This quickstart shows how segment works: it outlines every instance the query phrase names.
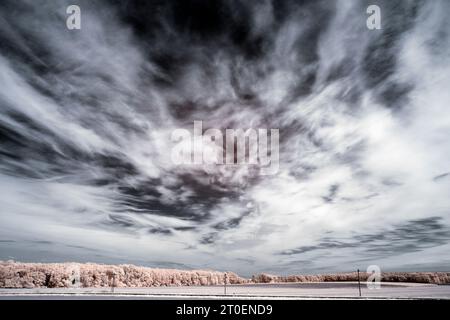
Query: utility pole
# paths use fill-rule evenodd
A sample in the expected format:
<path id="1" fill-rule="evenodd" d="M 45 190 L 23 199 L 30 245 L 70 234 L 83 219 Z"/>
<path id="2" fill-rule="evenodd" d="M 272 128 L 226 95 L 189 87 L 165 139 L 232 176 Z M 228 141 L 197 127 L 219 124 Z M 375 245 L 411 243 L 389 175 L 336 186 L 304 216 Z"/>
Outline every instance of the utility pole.
<path id="1" fill-rule="evenodd" d="M 108 279 L 111 285 L 111 293 L 114 293 L 114 288 L 116 283 L 115 278 L 116 276 L 115 271 L 107 271 L 107 273 Z"/>
<path id="2" fill-rule="evenodd" d="M 227 274 L 225 271 L 224 276 L 224 295 L 227 295 L 227 286 L 226 288 L 227 282 Z"/>
<path id="3" fill-rule="evenodd" d="M 358 281 L 359 295 L 360 298 L 361 296 L 361 289 L 360 278 L 360 274 L 359 269 L 357 269 Z"/>

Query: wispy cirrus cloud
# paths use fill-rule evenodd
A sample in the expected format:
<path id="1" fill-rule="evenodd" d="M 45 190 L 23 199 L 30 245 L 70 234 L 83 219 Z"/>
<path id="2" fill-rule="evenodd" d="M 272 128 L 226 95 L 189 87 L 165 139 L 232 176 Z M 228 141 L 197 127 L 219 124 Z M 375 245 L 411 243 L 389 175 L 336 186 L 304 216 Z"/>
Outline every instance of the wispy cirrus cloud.
<path id="1" fill-rule="evenodd" d="M 234 270 L 243 274 L 261 271 L 291 272 L 348 269 L 373 261 L 385 269 L 418 268 L 441 268 L 449 265 L 447 236 L 450 205 L 448 171 L 450 116 L 448 112 L 450 73 L 450 41 L 446 26 L 446 14 L 450 8 L 444 0 L 430 3 L 378 1 L 383 13 L 383 30 L 368 30 L 365 23 L 367 3 L 356 1 L 298 1 L 226 2 L 157 2 L 79 1 L 82 12 L 82 30 L 65 29 L 65 9 L 69 2 L 5 1 L 0 6 L 0 109 L 0 144 L 1 238 L 15 242 L 0 242 L 1 259 L 35 260 L 72 259 L 106 262 L 123 261 L 154 265 L 160 263 Z M 245 168 L 216 168 L 206 172 L 200 167 L 174 165 L 171 161 L 171 131 L 176 128 L 191 128 L 194 120 L 201 120 L 206 128 L 278 128 L 280 132 L 280 170 L 276 176 L 259 176 Z M 418 267 L 416 251 L 423 262 Z"/>

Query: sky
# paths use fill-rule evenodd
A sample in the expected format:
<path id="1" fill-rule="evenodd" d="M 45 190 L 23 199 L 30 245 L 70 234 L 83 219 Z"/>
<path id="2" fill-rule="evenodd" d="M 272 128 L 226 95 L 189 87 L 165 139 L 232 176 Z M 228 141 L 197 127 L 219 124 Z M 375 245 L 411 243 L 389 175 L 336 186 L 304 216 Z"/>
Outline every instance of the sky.
<path id="1" fill-rule="evenodd" d="M 283 274 L 351 271 L 377 264 L 382 271 L 448 271 L 450 267 L 450 54 L 449 1 L 278 1 L 274 0 L 248 1 L 78 1 L 4 0 L 0 6 L 0 260 L 39 262 L 65 262 L 130 263 L 154 267 L 234 271 L 243 276 L 261 272 Z M 202 121 L 204 129 L 279 129 L 279 170 L 273 175 L 260 175 L 260 167 L 176 164 L 171 156 L 174 145 L 171 135 L 179 127 L 192 131 L 194 121 Z M 66 7 L 74 3 L 81 8 L 81 29 L 68 30 Z M 381 29 L 368 29 L 366 8 L 373 3 L 381 8 Z"/>

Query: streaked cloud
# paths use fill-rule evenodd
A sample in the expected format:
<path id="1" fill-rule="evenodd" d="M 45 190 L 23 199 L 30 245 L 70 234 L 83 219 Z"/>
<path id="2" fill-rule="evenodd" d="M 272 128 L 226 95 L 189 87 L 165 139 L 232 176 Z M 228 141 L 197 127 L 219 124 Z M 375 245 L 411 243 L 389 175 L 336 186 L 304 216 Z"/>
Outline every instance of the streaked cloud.
<path id="1" fill-rule="evenodd" d="M 437 269 L 450 266 L 448 230 L 450 222 L 449 172 L 450 98 L 450 42 L 447 19 L 450 7 L 447 1 L 377 1 L 382 11 L 382 30 L 366 29 L 366 1 L 270 1 L 158 2 L 78 1 L 83 19 L 81 30 L 67 30 L 65 24 L 67 1 L 4 1 L 0 5 L 0 154 L 0 259 L 55 261 L 129 262 L 155 266 L 177 265 L 235 271 L 244 275 L 261 271 L 285 272 L 345 271 L 375 263 L 383 269 Z M 280 169 L 276 176 L 261 176 L 247 168 L 178 166 L 171 163 L 171 132 L 177 128 L 191 129 L 195 120 L 203 121 L 203 128 L 276 128 L 280 130 Z"/>

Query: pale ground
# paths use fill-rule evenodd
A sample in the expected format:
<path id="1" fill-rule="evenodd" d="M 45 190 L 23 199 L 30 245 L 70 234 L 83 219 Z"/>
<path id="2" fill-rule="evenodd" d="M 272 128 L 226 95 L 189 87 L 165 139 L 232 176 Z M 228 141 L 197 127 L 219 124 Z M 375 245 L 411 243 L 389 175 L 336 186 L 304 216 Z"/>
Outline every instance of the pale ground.
<path id="1" fill-rule="evenodd" d="M 27 289 L 0 289 L 0 299 L 132 299 L 318 299 L 349 299 L 359 298 L 358 286 L 356 282 L 327 282 L 323 283 L 294 283 L 270 284 L 227 285 L 227 295 L 224 295 L 224 286 L 162 287 L 140 288 L 114 288 L 114 293 L 111 292 L 111 288 L 51 288 Z M 382 283 L 381 289 L 368 289 L 365 283 L 361 283 L 362 299 L 415 299 L 420 298 L 443 299 L 450 299 L 450 285 L 440 285 L 409 283 Z"/>

